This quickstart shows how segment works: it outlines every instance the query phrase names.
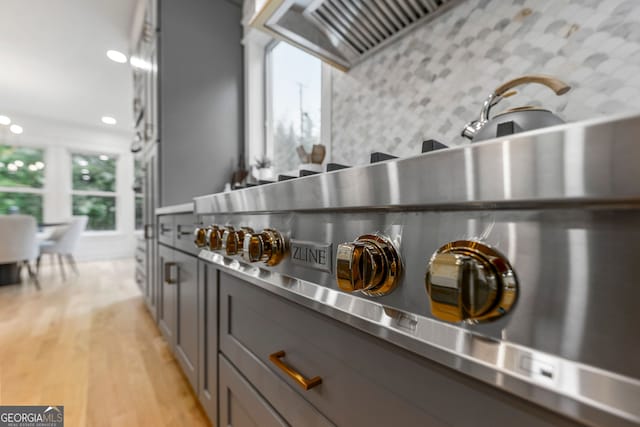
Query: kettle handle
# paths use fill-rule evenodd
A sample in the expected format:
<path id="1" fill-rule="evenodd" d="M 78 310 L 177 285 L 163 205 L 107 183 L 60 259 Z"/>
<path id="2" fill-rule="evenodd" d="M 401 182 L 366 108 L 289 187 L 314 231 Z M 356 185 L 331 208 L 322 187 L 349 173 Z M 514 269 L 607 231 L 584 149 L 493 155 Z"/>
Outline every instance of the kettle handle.
<path id="1" fill-rule="evenodd" d="M 569 85 L 560 80 L 550 76 L 542 75 L 526 75 L 514 79 L 504 83 L 494 90 L 494 96 L 500 96 L 514 87 L 529 83 L 538 83 L 546 86 L 555 92 L 559 96 L 568 92 L 571 88 Z"/>

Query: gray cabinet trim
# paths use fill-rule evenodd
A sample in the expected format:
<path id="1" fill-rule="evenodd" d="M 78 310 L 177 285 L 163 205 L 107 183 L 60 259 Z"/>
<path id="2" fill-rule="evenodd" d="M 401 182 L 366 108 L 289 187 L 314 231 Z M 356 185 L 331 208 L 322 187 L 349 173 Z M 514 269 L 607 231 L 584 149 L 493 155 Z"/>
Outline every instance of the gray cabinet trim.
<path id="1" fill-rule="evenodd" d="M 198 394 L 205 411 L 214 425 L 218 425 L 218 270 L 212 265 L 200 262 L 198 268 L 199 299 L 198 303 L 199 331 L 199 369 Z"/>

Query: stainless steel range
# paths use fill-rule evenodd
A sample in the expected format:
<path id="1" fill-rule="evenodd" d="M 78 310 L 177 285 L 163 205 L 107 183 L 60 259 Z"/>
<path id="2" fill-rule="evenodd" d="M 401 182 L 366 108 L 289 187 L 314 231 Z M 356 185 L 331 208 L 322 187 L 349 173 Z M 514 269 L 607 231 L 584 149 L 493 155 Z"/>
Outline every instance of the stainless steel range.
<path id="1" fill-rule="evenodd" d="M 640 115 L 546 128 L 462 147 L 436 150 L 409 158 L 395 159 L 308 176 L 197 198 L 194 203 L 202 226 L 195 231 L 196 244 L 202 248 L 200 258 L 241 279 L 398 346 L 574 420 L 591 425 L 634 425 L 640 422 L 640 345 L 636 328 L 640 321 L 640 268 Z"/>

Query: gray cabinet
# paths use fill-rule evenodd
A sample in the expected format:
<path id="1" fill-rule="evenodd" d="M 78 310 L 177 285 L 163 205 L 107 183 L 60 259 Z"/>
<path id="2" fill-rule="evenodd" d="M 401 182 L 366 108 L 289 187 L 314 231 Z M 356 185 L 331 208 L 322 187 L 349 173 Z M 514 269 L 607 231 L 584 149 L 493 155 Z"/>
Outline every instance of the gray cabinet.
<path id="1" fill-rule="evenodd" d="M 155 228 L 155 223 L 156 219 L 155 210 L 157 206 L 158 198 L 157 175 L 158 171 L 157 146 L 154 144 L 146 148 L 142 156 L 143 180 L 143 237 L 145 244 L 144 259 L 145 257 L 145 273 L 144 296 L 146 305 L 154 318 L 157 318 L 158 286 L 156 263 L 156 258 L 157 244 Z"/>
<path id="2" fill-rule="evenodd" d="M 157 315 L 159 327 L 172 349 L 175 347 L 175 342 L 177 319 L 177 270 L 174 258 L 174 250 L 164 245 L 158 245 L 158 265 L 159 269 L 158 274 L 159 280 L 158 284 L 159 288 L 158 305 Z"/>
<path id="3" fill-rule="evenodd" d="M 157 135 L 157 80 L 155 72 L 157 41 L 155 36 L 156 24 L 156 0 L 143 0 L 144 12 L 141 20 L 133 20 L 139 25 L 132 30 L 137 37 L 132 55 L 144 62 L 148 62 L 152 67 L 132 67 L 134 96 L 133 104 L 134 136 L 130 150 L 135 153 L 136 162 L 140 165 L 139 177 L 134 184 L 137 194 L 142 196 L 143 251 L 136 255 L 137 267 L 136 280 L 141 282 L 140 286 L 147 306 L 152 316 L 157 319 L 158 287 L 156 257 L 155 211 L 158 205 L 158 158 Z"/>
<path id="4" fill-rule="evenodd" d="M 172 247 L 174 246 L 174 215 L 162 215 L 158 217 L 157 222 L 157 226 L 158 242 Z"/>
<path id="5" fill-rule="evenodd" d="M 159 65 L 161 177 L 161 206 L 173 205 L 192 201 L 193 197 L 221 191 L 238 162 L 243 140 L 243 80 L 241 6 L 225 0 L 166 0 L 159 3 Z"/>
<path id="6" fill-rule="evenodd" d="M 178 249 L 186 253 L 196 256 L 198 255 L 199 249 L 194 244 L 194 231 L 195 227 L 194 220 L 194 215 L 190 213 L 186 214 L 174 215 L 173 226 L 173 246 Z"/>
<path id="7" fill-rule="evenodd" d="M 199 391 L 200 329 L 200 318 L 199 295 L 200 291 L 198 258 L 194 254 L 183 251 L 186 247 L 187 238 L 186 233 L 192 234 L 194 219 L 193 213 L 159 215 L 157 220 L 158 226 L 158 282 L 160 291 L 158 301 L 158 326 L 167 340 L 177 360 L 195 392 Z"/>
<path id="8" fill-rule="evenodd" d="M 243 81 L 241 7 L 233 2 L 222 0 L 142 0 L 144 8 L 142 19 L 134 21 L 132 33 L 138 35 L 132 52 L 151 67 L 133 67 L 134 100 L 133 105 L 135 132 L 132 148 L 144 168 L 144 235 L 146 250 L 135 277 L 141 288 L 149 311 L 156 320 L 161 291 L 160 267 L 156 264 L 157 256 L 158 231 L 162 232 L 161 241 L 172 240 L 165 228 L 157 226 L 155 212 L 156 207 L 191 201 L 193 197 L 221 190 L 230 177 L 241 152 L 243 126 Z M 177 224 L 175 231 L 185 252 L 193 251 L 187 229 Z"/>
<path id="9" fill-rule="evenodd" d="M 238 373 L 224 356 L 220 355 L 220 425 L 232 427 L 284 427 L 289 425 L 260 395 L 242 375 Z"/>
<path id="10" fill-rule="evenodd" d="M 577 424 L 534 405 L 524 405 L 520 399 L 430 361 L 261 289 L 234 276 L 220 272 L 220 350 L 251 385 L 286 422 L 295 426 L 331 425 L 355 427 L 379 425 L 418 426 L 481 426 L 504 425 L 533 426 L 565 426 Z M 307 377 L 321 376 L 322 384 L 307 390 L 301 388 L 292 372 Z M 272 360 L 277 353 L 290 372 Z M 224 394 L 221 371 L 221 403 Z M 255 404 L 247 400 L 245 408 Z M 221 404 L 221 411 L 229 410 Z"/>
<path id="11" fill-rule="evenodd" d="M 175 354 L 183 370 L 194 390 L 198 391 L 198 262 L 196 257 L 174 250 L 174 260 L 177 273 L 176 293 L 177 299 L 176 345 Z"/>
<path id="12" fill-rule="evenodd" d="M 141 225 L 143 233 L 137 240 L 135 255 L 136 269 L 135 277 L 150 313 L 155 319 L 157 315 L 158 286 L 156 274 L 156 254 L 157 246 L 155 220 L 156 222 L 155 210 L 157 206 L 157 148 L 155 144 L 144 146 L 144 150 L 135 155 L 136 163 L 136 179 L 134 183 L 134 189 L 137 195 L 141 197 L 142 210 Z"/>
<path id="13" fill-rule="evenodd" d="M 213 424 L 218 425 L 217 415 L 218 411 L 218 274 L 218 270 L 212 265 L 202 262 L 199 265 L 198 281 L 199 287 L 198 323 L 199 337 L 199 383 L 198 393 L 200 401 Z"/>

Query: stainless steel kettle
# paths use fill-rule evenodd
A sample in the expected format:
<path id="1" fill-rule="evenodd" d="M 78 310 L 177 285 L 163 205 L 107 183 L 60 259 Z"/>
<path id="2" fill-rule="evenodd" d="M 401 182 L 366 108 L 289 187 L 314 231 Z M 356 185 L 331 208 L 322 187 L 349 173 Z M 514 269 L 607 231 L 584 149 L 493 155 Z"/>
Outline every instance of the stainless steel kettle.
<path id="1" fill-rule="evenodd" d="M 496 88 L 484 102 L 479 119 L 468 123 L 462 131 L 462 136 L 475 142 L 509 134 L 551 126 L 564 123 L 562 119 L 548 110 L 529 106 L 514 108 L 489 118 L 490 111 L 499 101 L 516 93 L 512 89 L 523 84 L 534 83 L 545 85 L 551 89 L 558 95 L 563 95 L 571 89 L 569 85 L 551 76 L 539 75 L 526 75 L 509 81 Z"/>

